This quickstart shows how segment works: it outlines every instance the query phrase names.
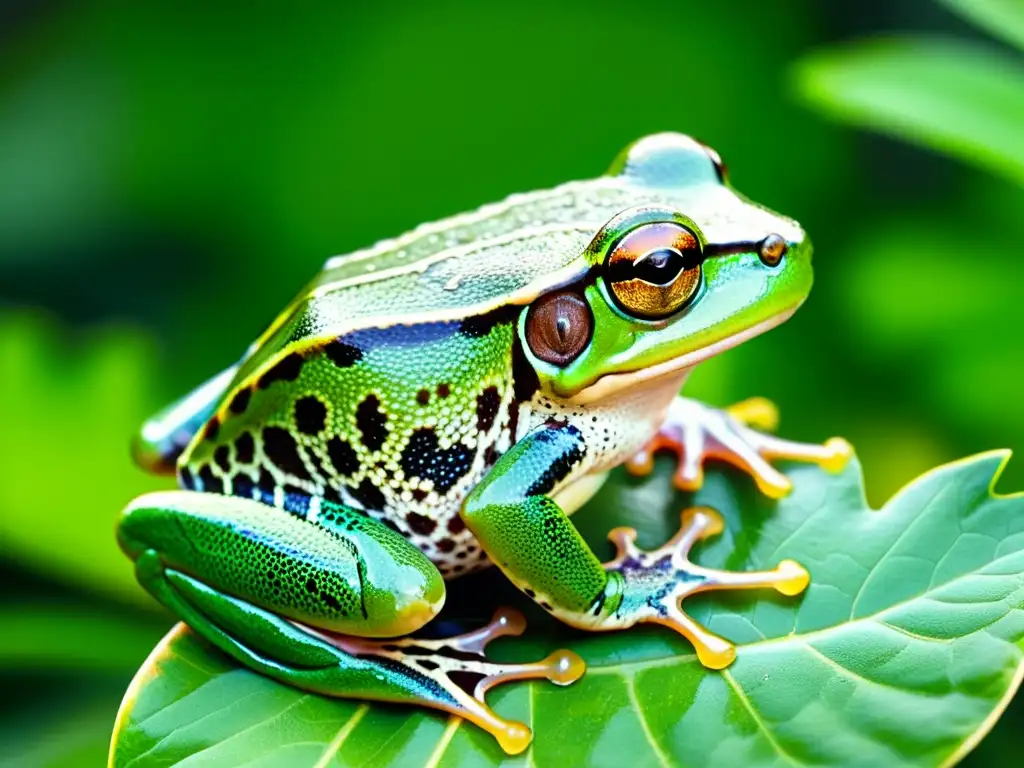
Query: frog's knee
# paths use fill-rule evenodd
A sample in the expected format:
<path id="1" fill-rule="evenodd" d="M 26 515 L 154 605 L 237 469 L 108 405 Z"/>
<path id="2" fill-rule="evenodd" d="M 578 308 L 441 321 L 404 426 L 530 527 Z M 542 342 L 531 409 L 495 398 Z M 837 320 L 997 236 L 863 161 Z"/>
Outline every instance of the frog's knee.
<path id="1" fill-rule="evenodd" d="M 123 514 L 117 530 L 123 550 L 135 560 L 155 550 L 166 568 L 192 576 L 215 589 L 309 625 L 341 633 L 385 637 L 406 634 L 422 626 L 440 610 L 446 596 L 443 582 L 434 564 L 398 534 L 355 511 L 340 508 L 317 524 L 251 500 L 182 491 L 146 494 L 132 502 Z"/>

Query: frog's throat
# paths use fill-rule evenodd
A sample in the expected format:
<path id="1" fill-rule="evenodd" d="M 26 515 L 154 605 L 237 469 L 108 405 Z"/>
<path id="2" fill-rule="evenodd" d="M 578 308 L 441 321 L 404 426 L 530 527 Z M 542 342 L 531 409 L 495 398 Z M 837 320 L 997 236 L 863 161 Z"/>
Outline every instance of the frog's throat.
<path id="1" fill-rule="evenodd" d="M 704 347 L 640 370 L 605 375 L 567 400 L 572 404 L 585 404 L 603 400 L 621 391 L 658 378 L 693 368 L 697 364 L 740 344 L 781 324 L 791 317 L 798 307 L 794 306 L 739 332 Z"/>

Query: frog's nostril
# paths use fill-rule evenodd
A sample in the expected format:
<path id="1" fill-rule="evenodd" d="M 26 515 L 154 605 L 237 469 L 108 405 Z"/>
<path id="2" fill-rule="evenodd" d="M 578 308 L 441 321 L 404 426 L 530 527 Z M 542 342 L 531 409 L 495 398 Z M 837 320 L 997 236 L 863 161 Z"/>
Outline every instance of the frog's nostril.
<path id="1" fill-rule="evenodd" d="M 778 265 L 787 252 L 789 247 L 787 243 L 783 237 L 777 234 L 770 234 L 760 243 L 759 255 L 761 262 L 768 266 L 773 267 Z"/>

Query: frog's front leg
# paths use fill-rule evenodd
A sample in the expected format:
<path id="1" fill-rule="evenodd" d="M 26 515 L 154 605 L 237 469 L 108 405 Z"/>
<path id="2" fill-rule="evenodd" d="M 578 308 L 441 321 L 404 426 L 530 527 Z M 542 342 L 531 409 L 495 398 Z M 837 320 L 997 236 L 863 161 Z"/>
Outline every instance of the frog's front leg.
<path id="1" fill-rule="evenodd" d="M 749 473 L 761 491 L 771 498 L 782 498 L 792 489 L 790 480 L 770 464 L 772 460 L 786 459 L 814 463 L 830 471 L 840 471 L 853 453 L 851 445 L 841 438 L 832 438 L 820 445 L 794 442 L 766 434 L 762 430 L 774 430 L 778 423 L 778 412 L 774 404 L 763 398 L 751 398 L 723 410 L 717 409 L 688 398 L 677 397 L 670 406 L 666 419 L 654 438 L 625 465 L 632 474 L 645 475 L 652 470 L 654 452 L 665 449 L 675 452 L 679 458 L 674 484 L 681 490 L 696 491 L 703 485 L 703 465 L 709 459 L 723 460 Z"/>
<path id="2" fill-rule="evenodd" d="M 809 582 L 807 572 L 794 561 L 783 561 L 772 571 L 735 573 L 700 567 L 687 558 L 693 543 L 722 530 L 721 518 L 712 510 L 700 508 L 684 511 L 682 528 L 674 539 L 659 549 L 646 554 L 635 547 L 633 529 L 614 529 L 609 535 L 619 552 L 612 561 L 602 564 L 552 497 L 567 482 L 577 479 L 585 462 L 587 447 L 580 431 L 571 425 L 550 424 L 532 432 L 506 453 L 467 499 L 462 515 L 494 563 L 524 592 L 559 619 L 578 628 L 597 631 L 622 629 L 644 622 L 666 625 L 692 641 L 699 659 L 706 667 L 724 668 L 736 657 L 731 643 L 707 631 L 684 613 L 679 604 L 685 597 L 696 592 L 771 587 L 788 596 L 801 592 Z"/>
<path id="3" fill-rule="evenodd" d="M 484 693 L 496 684 L 514 679 L 545 678 L 562 685 L 572 682 L 583 673 L 583 661 L 565 650 L 533 664 L 498 664 L 487 660 L 483 649 L 493 637 L 521 633 L 525 625 L 521 615 L 501 610 L 488 626 L 469 634 L 443 640 L 369 639 L 404 634 L 420 627 L 441 608 L 445 591 L 439 572 L 426 557 L 395 532 L 355 510 L 322 501 L 315 520 L 303 520 L 249 499 L 179 491 L 144 495 L 127 508 L 119 527 L 120 544 L 135 561 L 138 578 L 144 587 L 206 639 L 243 664 L 289 685 L 331 696 L 419 704 L 465 717 L 491 733 L 508 753 L 523 751 L 532 737 L 526 725 L 500 718 L 485 704 Z"/>

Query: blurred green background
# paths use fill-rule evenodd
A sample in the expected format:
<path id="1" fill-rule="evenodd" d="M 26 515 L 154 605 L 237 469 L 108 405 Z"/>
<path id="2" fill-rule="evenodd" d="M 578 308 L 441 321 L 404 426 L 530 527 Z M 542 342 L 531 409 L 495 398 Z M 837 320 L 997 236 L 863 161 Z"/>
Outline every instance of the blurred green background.
<path id="1" fill-rule="evenodd" d="M 811 441 L 842 433 L 860 450 L 875 505 L 927 467 L 987 448 L 1022 446 L 1024 355 L 1024 61 L 1024 12 L 1014 0 L 813 2 L 520 0 L 503 6 L 471 2 L 312 5 L 38 2 L 0 1 L 0 691 L 0 765 L 51 766 L 101 765 L 120 694 L 170 620 L 140 591 L 113 540 L 114 517 L 132 495 L 161 485 L 129 464 L 128 439 L 147 414 L 233 360 L 328 257 L 514 192 L 599 174 L 625 144 L 646 133 L 668 129 L 689 132 L 719 149 L 741 191 L 802 221 L 816 243 L 816 285 L 810 301 L 789 324 L 699 369 L 688 392 L 719 405 L 760 393 L 780 403 L 785 435 Z M 968 761 L 975 766 L 1004 764 L 1024 746 L 1020 703 Z M 1008 468 L 1001 489 L 1024 489 L 1024 461 Z"/>

